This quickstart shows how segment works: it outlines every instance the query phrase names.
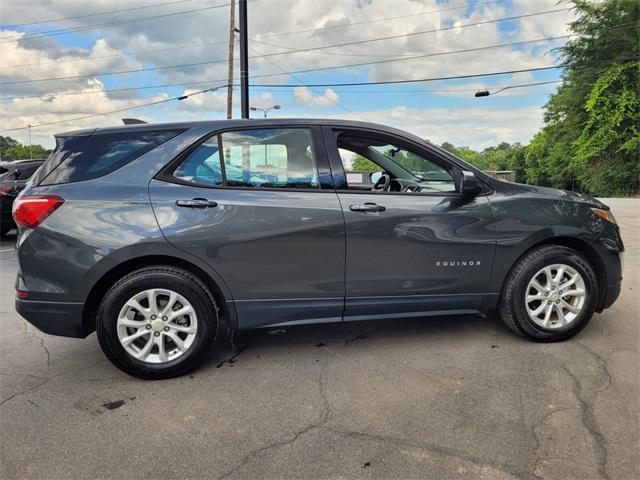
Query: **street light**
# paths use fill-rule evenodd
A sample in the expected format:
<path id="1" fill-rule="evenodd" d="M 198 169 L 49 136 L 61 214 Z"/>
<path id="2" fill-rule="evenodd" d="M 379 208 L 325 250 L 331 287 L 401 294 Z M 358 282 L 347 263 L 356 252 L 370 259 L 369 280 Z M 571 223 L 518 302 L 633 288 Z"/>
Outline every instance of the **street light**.
<path id="1" fill-rule="evenodd" d="M 273 109 L 277 110 L 281 109 L 281 105 L 277 104 L 270 107 L 264 108 L 251 106 L 250 109 L 252 111 L 258 111 L 258 110 L 263 112 L 264 118 L 267 118 L 268 111 Z M 264 149 L 264 165 L 265 169 L 268 165 L 267 160 L 268 153 L 267 155 L 267 145 L 265 142 Z"/>
<path id="2" fill-rule="evenodd" d="M 267 115 L 268 111 L 273 110 L 271 109 L 277 110 L 281 109 L 281 105 L 277 104 L 267 108 L 255 107 L 254 106 L 250 107 L 251 112 L 252 111 L 262 111 L 264 115 L 264 118 L 267 118 Z"/>

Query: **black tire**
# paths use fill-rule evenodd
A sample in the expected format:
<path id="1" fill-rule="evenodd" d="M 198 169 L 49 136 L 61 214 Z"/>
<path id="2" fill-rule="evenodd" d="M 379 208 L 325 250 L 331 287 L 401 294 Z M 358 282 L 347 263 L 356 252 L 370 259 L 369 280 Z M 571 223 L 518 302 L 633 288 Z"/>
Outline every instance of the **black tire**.
<path id="1" fill-rule="evenodd" d="M 576 251 L 570 248 L 556 245 L 547 245 L 535 249 L 527 253 L 516 262 L 505 280 L 498 308 L 498 313 L 502 320 L 511 330 L 520 335 L 538 342 L 556 342 L 568 339 L 580 332 L 588 323 L 592 317 L 596 307 L 598 296 L 598 284 L 596 275 L 592 267 L 586 259 Z M 577 317 L 565 327 L 551 330 L 540 327 L 529 316 L 526 310 L 525 298 L 527 286 L 535 274 L 546 266 L 559 263 L 568 265 L 578 271 L 584 280 L 586 293 L 583 307 Z"/>
<path id="2" fill-rule="evenodd" d="M 96 329 L 99 343 L 104 353 L 115 366 L 124 372 L 135 377 L 152 380 L 172 378 L 182 375 L 195 368 L 206 358 L 216 338 L 218 327 L 218 312 L 213 295 L 201 280 L 189 272 L 172 266 L 157 265 L 140 268 L 127 275 L 114 284 L 104 297 L 98 309 Z M 184 354 L 165 363 L 153 364 L 136 359 L 126 351 L 120 342 L 117 332 L 117 322 L 119 313 L 125 303 L 137 293 L 154 288 L 162 288 L 169 289 L 183 296 L 192 306 L 198 319 L 197 330 L 192 344 Z"/>

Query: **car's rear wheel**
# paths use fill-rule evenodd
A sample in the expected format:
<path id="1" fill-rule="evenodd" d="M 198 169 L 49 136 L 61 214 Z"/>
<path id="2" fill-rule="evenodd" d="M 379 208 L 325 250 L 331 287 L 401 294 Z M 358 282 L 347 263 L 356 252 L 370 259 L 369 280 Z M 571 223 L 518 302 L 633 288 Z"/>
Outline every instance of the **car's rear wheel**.
<path id="1" fill-rule="evenodd" d="M 218 322 L 217 309 L 211 292 L 201 280 L 187 271 L 170 266 L 151 266 L 139 269 L 120 279 L 105 295 L 99 308 L 96 329 L 101 348 L 114 365 L 126 373 L 140 378 L 151 379 L 163 379 L 181 375 L 196 367 L 207 355 L 215 340 Z"/>
<path id="2" fill-rule="evenodd" d="M 587 260 L 575 250 L 563 246 L 549 245 L 533 249 L 516 262 L 505 282 L 499 305 L 499 314 L 506 325 L 516 333 L 537 341 L 550 342 L 565 340 L 580 332 L 587 324 L 592 317 L 596 307 L 598 287 L 595 272 Z"/>

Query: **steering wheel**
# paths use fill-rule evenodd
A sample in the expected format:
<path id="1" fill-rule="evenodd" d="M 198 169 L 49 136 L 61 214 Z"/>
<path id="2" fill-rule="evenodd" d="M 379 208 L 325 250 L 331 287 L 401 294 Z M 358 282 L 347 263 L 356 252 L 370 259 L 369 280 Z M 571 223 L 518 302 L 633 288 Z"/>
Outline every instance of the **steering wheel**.
<path id="1" fill-rule="evenodd" d="M 387 191 L 390 185 L 391 179 L 391 178 L 388 174 L 384 173 L 382 173 L 380 177 L 376 182 L 373 187 L 373 190 Z"/>

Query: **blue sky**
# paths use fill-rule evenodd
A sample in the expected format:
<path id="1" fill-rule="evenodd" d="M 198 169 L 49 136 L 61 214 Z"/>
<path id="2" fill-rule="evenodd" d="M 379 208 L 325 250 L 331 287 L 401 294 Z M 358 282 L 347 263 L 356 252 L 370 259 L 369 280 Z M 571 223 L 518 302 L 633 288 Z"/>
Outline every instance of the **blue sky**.
<path id="1" fill-rule="evenodd" d="M 74 0 L 59 0 L 53 4 L 7 0 L 2 11 L 3 37 L 2 97 L 43 95 L 39 98 L 2 100 L 3 130 L 31 125 L 33 140 L 50 146 L 54 133 L 77 128 L 118 124 L 120 118 L 131 116 L 157 121 L 225 118 L 226 89 L 193 97 L 184 102 L 173 102 L 111 115 L 96 115 L 188 93 L 216 84 L 190 85 L 185 84 L 226 78 L 226 63 L 189 68 L 167 69 L 123 75 L 90 75 L 96 73 L 226 59 L 229 11 L 226 7 L 133 22 L 33 40 L 19 36 L 65 28 L 88 27 L 98 24 L 180 12 L 225 3 L 189 0 L 162 6 L 160 0 L 98 0 L 90 4 Z M 493 20 L 564 8 L 553 0 L 466 1 L 402 0 L 339 1 L 327 0 L 255 0 L 249 3 L 250 57 L 357 41 L 358 44 L 250 60 L 251 75 L 267 75 L 287 71 L 343 66 L 331 70 L 253 79 L 251 83 L 298 84 L 382 81 L 459 75 L 543 67 L 557 64 L 556 54 L 550 51 L 565 40 L 558 40 L 350 68 L 344 65 L 413 55 L 432 54 L 565 35 L 572 13 L 565 10 L 505 21 Z M 560 69 L 536 72 L 410 84 L 345 87 L 292 88 L 260 87 L 251 88 L 251 103 L 263 107 L 278 103 L 283 107 L 269 115 L 329 117 L 363 119 L 404 128 L 438 143 L 445 141 L 482 148 L 501 141 L 526 143 L 542 124 L 542 107 L 559 84 L 542 85 L 508 90 L 487 98 L 474 98 L 474 91 L 560 79 Z M 17 27 L 12 24 L 142 7 L 138 10 Z M 145 86 L 178 82 L 181 86 L 116 93 L 104 90 Z M 487 23 L 418 35 L 408 33 L 483 22 Z M 21 83 L 14 82 L 78 75 L 83 78 Z M 87 116 L 97 116 L 48 126 L 43 124 Z M 24 140 L 27 131 L 3 132 Z M 388 36 L 399 37 L 371 43 L 366 40 Z M 234 116 L 239 116 L 237 90 Z M 57 95 L 90 91 L 94 93 Z M 314 32 L 294 33 L 313 28 Z"/>

